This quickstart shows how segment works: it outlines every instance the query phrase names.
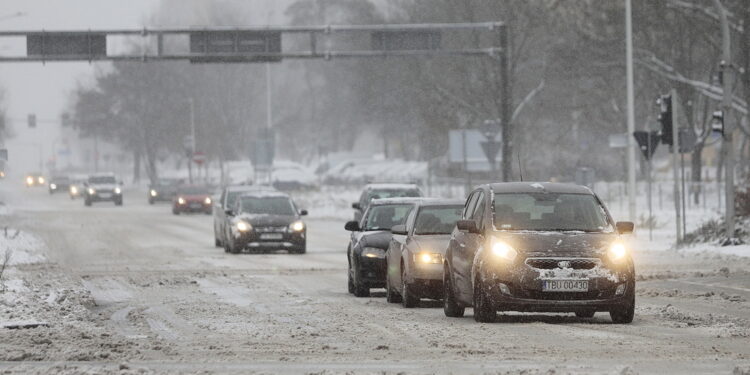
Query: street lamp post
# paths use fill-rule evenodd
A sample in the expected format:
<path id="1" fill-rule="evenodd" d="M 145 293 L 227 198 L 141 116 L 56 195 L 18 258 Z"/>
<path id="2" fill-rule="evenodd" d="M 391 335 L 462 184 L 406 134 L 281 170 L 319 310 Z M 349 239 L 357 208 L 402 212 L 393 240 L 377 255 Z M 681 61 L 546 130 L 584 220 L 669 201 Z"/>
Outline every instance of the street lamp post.
<path id="1" fill-rule="evenodd" d="M 627 156 L 628 188 L 628 213 L 630 221 L 635 221 L 636 211 L 635 193 L 636 185 L 635 160 L 635 141 L 633 134 L 635 130 L 634 107 L 634 83 L 633 60 L 632 19 L 632 7 L 631 0 L 626 0 L 626 56 L 627 90 L 627 135 L 628 133 Z"/>

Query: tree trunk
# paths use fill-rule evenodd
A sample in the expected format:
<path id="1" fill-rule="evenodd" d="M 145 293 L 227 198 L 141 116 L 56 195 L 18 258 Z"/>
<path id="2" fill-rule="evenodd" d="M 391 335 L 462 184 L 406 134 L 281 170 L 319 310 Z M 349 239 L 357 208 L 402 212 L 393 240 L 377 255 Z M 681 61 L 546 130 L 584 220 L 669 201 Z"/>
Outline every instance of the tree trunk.
<path id="1" fill-rule="evenodd" d="M 700 202 L 701 191 L 703 187 L 701 183 L 702 179 L 702 153 L 704 146 L 704 142 L 700 142 L 696 144 L 694 149 L 692 153 L 691 161 L 692 179 L 693 185 L 691 189 L 690 189 L 693 194 L 693 200 L 695 205 L 698 205 Z"/>
<path id="2" fill-rule="evenodd" d="M 134 150 L 133 153 L 134 162 L 133 165 L 133 183 L 136 184 L 140 182 L 141 177 L 140 173 L 141 167 L 141 154 L 138 150 Z"/>

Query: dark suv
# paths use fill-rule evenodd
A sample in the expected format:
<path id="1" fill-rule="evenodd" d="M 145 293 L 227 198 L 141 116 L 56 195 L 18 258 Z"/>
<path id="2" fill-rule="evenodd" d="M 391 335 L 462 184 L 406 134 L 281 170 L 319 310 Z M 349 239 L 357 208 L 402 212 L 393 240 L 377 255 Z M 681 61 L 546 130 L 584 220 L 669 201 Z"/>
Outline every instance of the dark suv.
<path id="1" fill-rule="evenodd" d="M 227 215 L 227 211 L 233 210 L 238 198 L 245 193 L 267 191 L 276 191 L 273 187 L 254 185 L 236 185 L 223 188 L 217 201 L 213 202 L 213 212 L 215 247 L 224 247 L 227 240 L 225 236 L 228 229 L 231 225 L 232 216 Z"/>
<path id="2" fill-rule="evenodd" d="M 380 199 L 406 197 L 424 197 L 423 193 L 417 185 L 413 184 L 381 183 L 376 184 L 369 184 L 365 186 L 357 202 L 352 203 L 352 208 L 355 210 L 354 221 L 360 222 L 363 214 L 367 209 L 372 199 Z"/>
<path id="3" fill-rule="evenodd" d="M 633 321 L 635 300 L 635 274 L 633 262 L 623 235 L 633 233 L 633 222 L 614 222 L 601 200 L 588 188 L 574 184 L 526 183 L 503 183 L 483 185 L 469 195 L 462 216 L 452 234 L 444 262 L 444 311 L 446 316 L 455 317 L 463 316 L 465 307 L 473 306 L 475 320 L 481 322 L 493 322 L 497 311 L 572 312 L 579 317 L 592 317 L 598 311 L 608 311 L 614 323 L 629 323 Z"/>
<path id="4" fill-rule="evenodd" d="M 84 186 L 84 202 L 85 206 L 90 206 L 95 202 L 107 201 L 114 202 L 115 205 L 120 206 L 123 204 L 123 198 L 121 185 L 117 180 L 114 174 L 108 173 L 103 174 L 97 174 L 89 176 L 87 181 Z"/>

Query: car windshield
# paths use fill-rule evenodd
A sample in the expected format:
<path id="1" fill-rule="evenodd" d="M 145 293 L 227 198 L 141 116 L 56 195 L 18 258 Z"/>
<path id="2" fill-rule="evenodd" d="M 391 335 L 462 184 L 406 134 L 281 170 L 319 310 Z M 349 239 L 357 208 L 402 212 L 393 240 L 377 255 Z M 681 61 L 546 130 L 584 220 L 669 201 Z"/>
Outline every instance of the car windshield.
<path id="1" fill-rule="evenodd" d="M 390 230 L 394 226 L 404 224 L 407 217 L 413 208 L 413 204 L 393 204 L 391 205 L 380 205 L 372 206 L 369 208 L 364 231 Z"/>
<path id="2" fill-rule="evenodd" d="M 286 197 L 242 197 L 240 203 L 240 213 L 260 215 L 272 215 L 291 216 L 295 215 L 294 207 L 290 199 Z"/>
<path id="3" fill-rule="evenodd" d="M 427 235 L 450 234 L 455 226 L 456 221 L 460 219 L 463 207 L 462 205 L 456 205 L 452 206 L 446 206 L 424 207 L 419 210 L 415 224 L 414 234 L 419 235 Z"/>
<path id="4" fill-rule="evenodd" d="M 386 189 L 382 190 L 373 190 L 369 192 L 368 201 L 374 199 L 394 198 L 403 197 L 422 197 L 421 193 L 416 189 Z"/>
<path id="5" fill-rule="evenodd" d="M 116 180 L 114 176 L 91 176 L 93 177 L 89 177 L 88 182 L 94 184 L 115 184 Z"/>
<path id="6" fill-rule="evenodd" d="M 494 200 L 494 224 L 496 229 L 503 230 L 561 231 L 609 232 L 613 230 L 603 208 L 593 195 L 583 194 L 529 193 L 496 193 Z"/>
<path id="7" fill-rule="evenodd" d="M 186 195 L 209 195 L 211 190 L 207 187 L 184 187 L 180 189 L 179 194 Z"/>

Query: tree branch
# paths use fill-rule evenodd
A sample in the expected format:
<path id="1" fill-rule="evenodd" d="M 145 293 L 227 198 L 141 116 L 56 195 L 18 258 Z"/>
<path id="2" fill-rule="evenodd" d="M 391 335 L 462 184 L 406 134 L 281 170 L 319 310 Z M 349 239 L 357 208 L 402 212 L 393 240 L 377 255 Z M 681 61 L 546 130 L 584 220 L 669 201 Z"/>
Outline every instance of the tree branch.
<path id="1" fill-rule="evenodd" d="M 511 117 L 511 123 L 515 122 L 516 119 L 527 103 L 531 101 L 535 95 L 536 96 L 545 86 L 545 81 L 546 80 L 542 79 L 537 87 L 530 91 L 518 105 L 515 109 Z"/>

